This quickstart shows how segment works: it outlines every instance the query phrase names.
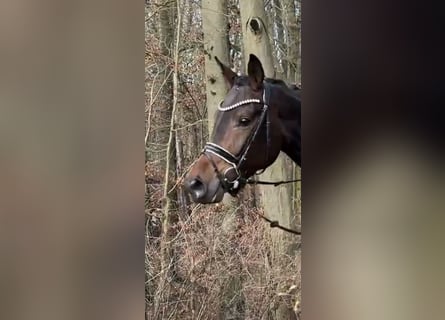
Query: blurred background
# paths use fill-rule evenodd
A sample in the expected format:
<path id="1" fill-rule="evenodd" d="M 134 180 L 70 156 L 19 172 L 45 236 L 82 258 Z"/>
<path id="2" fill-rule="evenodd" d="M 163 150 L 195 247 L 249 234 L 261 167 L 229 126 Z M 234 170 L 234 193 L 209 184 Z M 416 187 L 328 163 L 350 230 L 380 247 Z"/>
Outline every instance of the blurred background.
<path id="1" fill-rule="evenodd" d="M 275 242 L 273 233 L 251 213 L 260 205 L 261 191 L 252 190 L 235 206 L 230 202 L 209 209 L 193 208 L 171 224 L 171 247 L 182 244 L 181 260 L 169 260 L 176 270 L 168 275 L 187 283 L 176 289 L 176 281 L 160 291 L 158 279 L 161 251 L 153 251 L 164 233 L 159 227 L 159 215 L 164 207 L 163 187 L 165 180 L 165 150 L 156 145 L 155 132 L 162 132 L 160 109 L 149 118 L 150 100 L 157 109 L 168 96 L 150 90 L 174 63 L 173 54 L 157 51 L 165 41 L 158 23 L 165 12 L 169 19 L 178 19 L 178 2 L 147 2 L 87 1 L 73 2 L 49 1 L 31 2 L 3 1 L 0 5 L 0 319 L 134 319 L 144 317 L 148 319 L 265 319 L 298 316 L 303 319 L 443 319 L 444 279 L 444 162 L 443 55 L 441 28 L 443 10 L 409 2 L 361 1 L 314 1 L 301 3 L 301 63 L 295 78 L 288 77 L 279 58 L 285 56 L 277 28 L 285 1 L 252 1 L 273 23 L 271 39 L 274 76 L 303 85 L 303 160 L 301 200 L 298 196 L 299 184 L 290 192 L 298 209 L 302 202 L 302 243 Z M 190 161 L 208 133 L 206 107 L 205 48 L 202 11 L 205 2 L 181 1 L 180 54 L 179 74 L 186 74 L 177 95 L 184 114 L 178 132 L 198 131 L 197 138 L 183 141 L 186 161 Z M 227 1 L 230 50 L 226 61 L 237 71 L 243 71 L 242 12 L 233 2 Z M 168 173 L 168 183 L 177 184 L 176 168 Z M 173 20 L 168 20 L 174 37 L 179 27 Z M 286 222 L 300 226 L 298 218 Z M 281 21 L 284 31 L 292 25 Z M 230 282 L 239 275 L 243 282 Z M 178 314 L 180 310 L 199 312 Z"/>
<path id="2" fill-rule="evenodd" d="M 143 181 L 144 87 L 143 61 L 144 13 L 143 3 L 110 1 L 61 2 L 57 1 L 30 2 L 3 1 L 0 5 L 0 144 L 1 148 L 0 225 L 0 278 L 1 296 L 0 319 L 129 319 L 142 315 L 144 310 L 143 223 L 144 185 Z"/>

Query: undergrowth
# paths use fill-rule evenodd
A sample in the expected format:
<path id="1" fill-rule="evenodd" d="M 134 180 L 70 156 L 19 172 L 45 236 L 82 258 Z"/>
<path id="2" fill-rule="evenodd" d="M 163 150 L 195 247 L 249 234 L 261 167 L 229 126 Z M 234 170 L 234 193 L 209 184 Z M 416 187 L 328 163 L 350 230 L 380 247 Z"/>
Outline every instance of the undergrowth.
<path id="1" fill-rule="evenodd" d="M 162 197 L 162 172 L 146 168 L 146 246 L 145 251 L 146 287 L 146 319 L 272 319 L 274 312 L 282 301 L 299 316 L 301 274 L 300 267 L 300 249 L 295 250 L 288 255 L 277 255 L 274 250 L 275 244 L 268 225 L 261 220 L 255 212 L 258 208 L 252 208 L 243 203 L 237 208 L 228 208 L 221 204 L 207 205 L 190 205 L 190 215 L 177 214 L 178 218 L 174 228 L 175 234 L 171 243 L 173 250 L 167 283 L 160 284 L 160 256 Z M 158 308 L 153 308 L 156 301 L 161 304 Z M 156 315 L 153 310 L 158 310 Z"/>

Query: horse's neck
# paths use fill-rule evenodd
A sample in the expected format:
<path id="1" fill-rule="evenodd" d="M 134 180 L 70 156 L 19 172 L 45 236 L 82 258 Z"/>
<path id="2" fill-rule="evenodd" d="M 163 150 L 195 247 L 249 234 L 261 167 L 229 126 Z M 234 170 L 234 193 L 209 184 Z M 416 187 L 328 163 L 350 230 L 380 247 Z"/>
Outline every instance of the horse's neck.
<path id="1" fill-rule="evenodd" d="M 284 140 L 281 151 L 282 151 L 288 155 L 293 161 L 301 167 L 301 137 L 300 130 L 295 130 L 295 132 L 292 132 L 290 137 Z"/>
<path id="2" fill-rule="evenodd" d="M 301 103 L 299 99 L 295 98 L 288 99 L 290 99 L 287 102 L 286 107 L 290 108 L 285 113 L 282 109 L 281 116 L 282 126 L 284 139 L 281 150 L 285 153 L 297 164 L 301 167 Z"/>

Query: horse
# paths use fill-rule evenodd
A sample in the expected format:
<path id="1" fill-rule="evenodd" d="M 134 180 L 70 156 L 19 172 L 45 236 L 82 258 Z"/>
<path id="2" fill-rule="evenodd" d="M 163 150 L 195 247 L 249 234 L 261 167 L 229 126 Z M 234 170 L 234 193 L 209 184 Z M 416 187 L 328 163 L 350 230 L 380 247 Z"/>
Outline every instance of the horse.
<path id="1" fill-rule="evenodd" d="M 281 150 L 301 168 L 301 99 L 300 90 L 297 86 L 288 87 L 284 81 L 276 79 L 266 78 L 261 62 L 255 55 L 250 54 L 248 64 L 248 74 L 239 76 L 215 56 L 215 61 L 219 66 L 227 86 L 229 90 L 225 98 L 218 107 L 214 128 L 211 137 L 211 142 L 207 142 L 199 157 L 190 168 L 184 180 L 183 185 L 195 203 L 207 204 L 220 202 L 226 192 L 234 197 L 245 186 L 250 177 L 274 163 Z"/>

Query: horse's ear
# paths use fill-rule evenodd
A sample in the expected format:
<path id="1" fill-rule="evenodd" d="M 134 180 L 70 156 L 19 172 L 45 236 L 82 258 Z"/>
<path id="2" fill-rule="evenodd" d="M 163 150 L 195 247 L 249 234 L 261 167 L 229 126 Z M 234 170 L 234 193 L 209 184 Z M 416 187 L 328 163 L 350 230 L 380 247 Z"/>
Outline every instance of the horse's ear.
<path id="1" fill-rule="evenodd" d="M 230 68 L 225 65 L 215 56 L 215 60 L 219 66 L 220 68 L 227 85 L 230 89 L 233 85 L 236 77 L 237 76 L 235 72 L 233 72 Z"/>
<path id="2" fill-rule="evenodd" d="M 247 67 L 248 71 L 249 80 L 251 87 L 255 90 L 259 90 L 262 86 L 263 81 L 265 76 L 264 75 L 264 71 L 262 65 L 260 61 L 254 54 L 250 54 L 249 56 L 248 69 Z"/>

